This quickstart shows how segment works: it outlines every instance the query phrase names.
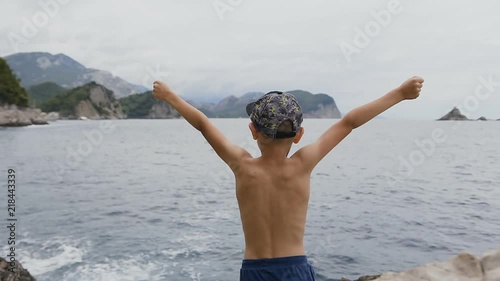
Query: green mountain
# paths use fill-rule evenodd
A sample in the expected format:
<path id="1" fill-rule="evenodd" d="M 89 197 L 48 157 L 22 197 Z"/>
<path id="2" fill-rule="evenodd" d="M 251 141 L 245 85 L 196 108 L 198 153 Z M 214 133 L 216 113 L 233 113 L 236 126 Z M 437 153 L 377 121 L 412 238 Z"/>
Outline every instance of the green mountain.
<path id="1" fill-rule="evenodd" d="M 115 98 L 112 91 L 94 82 L 92 82 L 85 85 L 66 91 L 61 95 L 57 95 L 40 104 L 40 108 L 46 112 L 58 112 L 62 118 L 74 119 L 84 117 L 91 119 L 120 119 L 125 118 L 120 103 Z"/>
<path id="2" fill-rule="evenodd" d="M 294 95 L 301 106 L 304 113 L 310 113 L 318 110 L 319 105 L 331 105 L 335 108 L 337 108 L 336 104 L 333 98 L 325 94 L 319 93 L 321 94 L 313 94 L 309 92 L 301 90 L 295 90 L 287 92 Z"/>
<path id="3" fill-rule="evenodd" d="M 63 54 L 53 54 L 41 52 L 34 52 L 30 53 L 19 53 L 4 57 L 16 75 L 22 79 L 22 86 L 27 87 L 46 82 L 53 82 L 67 89 L 81 86 L 93 81 L 100 84 L 113 91 L 116 97 L 122 97 L 148 90 L 143 86 L 131 84 L 117 76 L 113 76 L 110 72 L 89 68 L 87 68 L 83 65 L 70 57 Z"/>
<path id="4" fill-rule="evenodd" d="M 29 87 L 27 91 L 30 101 L 30 105 L 35 107 L 49 100 L 54 97 L 63 95 L 67 91 L 64 88 L 52 82 L 46 82 Z"/>
<path id="5" fill-rule="evenodd" d="M 128 118 L 135 119 L 156 119 L 173 118 L 177 118 L 181 116 L 178 113 L 174 111 L 172 107 L 164 102 L 158 100 L 154 98 L 151 91 L 140 94 L 136 94 L 126 97 L 119 99 L 124 111 Z"/>
<path id="6" fill-rule="evenodd" d="M 28 96 L 24 88 L 20 87 L 20 82 L 13 73 L 11 69 L 7 63 L 4 59 L 0 58 L 0 104 L 11 104 L 23 107 L 28 106 Z"/>
<path id="7" fill-rule="evenodd" d="M 245 110 L 247 104 L 256 100 L 264 94 L 259 92 L 251 92 L 240 97 L 230 96 L 223 99 L 216 104 L 204 103 L 193 103 L 193 105 L 210 117 L 231 118 L 248 117 Z M 341 114 L 333 98 L 325 94 L 313 94 L 309 92 L 300 90 L 287 91 L 294 95 L 298 101 L 306 118 L 341 118 Z"/>
<path id="8" fill-rule="evenodd" d="M 31 99 L 32 105 L 40 107 L 44 112 L 58 112 L 62 118 L 75 119 L 83 117 L 91 119 L 116 118 L 151 119 L 160 119 L 177 118 L 181 116 L 171 108 L 172 107 L 165 103 L 157 100 L 152 96 L 152 92 L 146 92 L 142 94 L 136 94 L 120 99 L 116 99 L 112 91 L 99 84 L 92 82 L 82 86 L 67 90 L 52 82 L 47 82 L 32 86 L 28 90 Z"/>

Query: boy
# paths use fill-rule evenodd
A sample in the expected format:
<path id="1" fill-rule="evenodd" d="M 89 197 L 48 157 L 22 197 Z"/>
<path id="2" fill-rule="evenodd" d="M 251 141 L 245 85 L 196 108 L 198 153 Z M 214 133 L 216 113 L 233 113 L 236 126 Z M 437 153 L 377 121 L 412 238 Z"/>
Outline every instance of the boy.
<path id="1" fill-rule="evenodd" d="M 400 86 L 379 99 L 353 110 L 333 125 L 313 143 L 305 146 L 288 158 L 288 154 L 293 143 L 298 143 L 305 130 L 301 127 L 302 113 L 299 105 L 292 95 L 280 92 L 270 92 L 254 103 L 249 104 L 246 108 L 252 122 L 248 125 L 252 135 L 256 141 L 261 152 L 261 157 L 254 158 L 244 149 L 233 144 L 216 128 L 204 114 L 180 98 L 163 83 L 156 81 L 153 86 L 153 96 L 168 103 L 176 110 L 195 128 L 200 131 L 218 155 L 231 169 L 235 176 L 236 192 L 245 239 L 245 247 L 244 258 L 240 272 L 240 281 L 301 280 L 315 280 L 314 270 L 307 261 L 303 244 L 305 226 L 310 190 L 310 175 L 316 164 L 353 130 L 401 101 L 418 98 L 424 80 L 418 76 L 409 79 Z"/>

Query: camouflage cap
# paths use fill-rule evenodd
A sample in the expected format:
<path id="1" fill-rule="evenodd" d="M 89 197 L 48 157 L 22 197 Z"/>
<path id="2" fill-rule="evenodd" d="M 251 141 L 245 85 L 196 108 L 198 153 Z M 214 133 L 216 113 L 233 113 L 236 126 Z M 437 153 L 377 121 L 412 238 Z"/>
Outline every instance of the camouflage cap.
<path id="1" fill-rule="evenodd" d="M 264 95 L 255 102 L 250 103 L 246 107 L 246 111 L 251 120 L 258 130 L 267 136 L 276 139 L 287 138 L 294 137 L 299 130 L 303 119 L 301 108 L 295 97 L 291 94 L 278 91 L 273 91 Z M 283 122 L 288 120 L 292 122 L 292 132 L 278 132 L 278 128 Z"/>

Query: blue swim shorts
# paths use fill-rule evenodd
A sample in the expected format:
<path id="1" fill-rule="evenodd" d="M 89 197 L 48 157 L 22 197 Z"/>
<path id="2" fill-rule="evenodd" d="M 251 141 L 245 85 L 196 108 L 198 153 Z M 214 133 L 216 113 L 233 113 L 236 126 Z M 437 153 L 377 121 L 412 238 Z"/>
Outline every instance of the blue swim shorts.
<path id="1" fill-rule="evenodd" d="M 306 256 L 292 256 L 290 257 L 286 257 L 262 259 L 244 259 L 242 263 L 242 267 L 240 271 L 240 281 L 315 281 L 315 273 L 313 267 L 308 262 Z"/>

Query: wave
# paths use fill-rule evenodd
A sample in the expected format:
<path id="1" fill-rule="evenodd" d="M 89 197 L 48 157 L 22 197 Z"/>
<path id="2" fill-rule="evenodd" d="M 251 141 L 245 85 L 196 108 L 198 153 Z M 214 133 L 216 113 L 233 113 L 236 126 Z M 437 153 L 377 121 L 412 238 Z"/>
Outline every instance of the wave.
<path id="1" fill-rule="evenodd" d="M 184 280 L 199 281 L 206 280 L 205 276 L 209 269 L 207 256 L 213 255 L 208 246 L 170 249 L 147 251 L 139 251 L 131 255 L 115 255 L 108 253 L 103 256 L 99 256 L 99 247 L 94 246 L 93 241 L 83 241 L 69 237 L 56 237 L 48 241 L 34 239 L 25 234 L 19 240 L 16 256 L 21 257 L 19 261 L 38 281 L 60 280 L 65 281 L 154 281 L 167 280 L 171 281 Z M 194 235 L 187 236 L 179 242 L 195 241 L 206 237 Z M 7 246 L 2 249 L 7 252 Z"/>

